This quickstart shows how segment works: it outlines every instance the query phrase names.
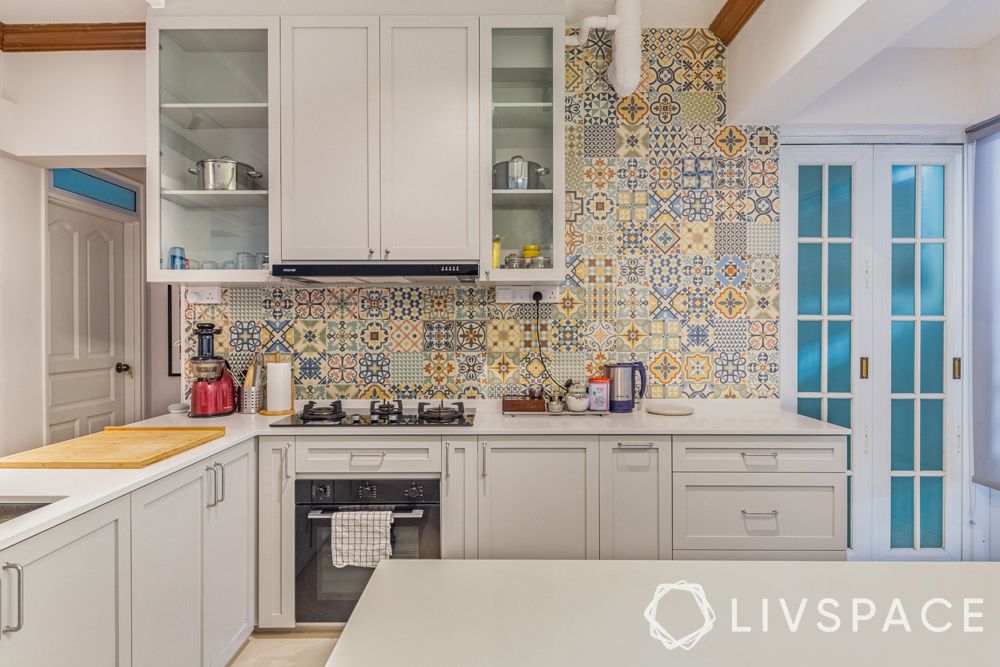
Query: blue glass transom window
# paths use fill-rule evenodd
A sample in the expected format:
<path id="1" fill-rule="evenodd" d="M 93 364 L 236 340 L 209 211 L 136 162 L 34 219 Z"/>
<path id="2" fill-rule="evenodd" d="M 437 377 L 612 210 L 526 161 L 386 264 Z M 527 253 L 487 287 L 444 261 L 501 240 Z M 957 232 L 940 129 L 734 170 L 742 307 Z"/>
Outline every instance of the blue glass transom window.
<path id="1" fill-rule="evenodd" d="M 138 212 L 138 193 L 134 190 L 116 183 L 77 169 L 54 169 L 52 173 L 52 187 L 62 190 L 107 206 L 132 213 Z"/>

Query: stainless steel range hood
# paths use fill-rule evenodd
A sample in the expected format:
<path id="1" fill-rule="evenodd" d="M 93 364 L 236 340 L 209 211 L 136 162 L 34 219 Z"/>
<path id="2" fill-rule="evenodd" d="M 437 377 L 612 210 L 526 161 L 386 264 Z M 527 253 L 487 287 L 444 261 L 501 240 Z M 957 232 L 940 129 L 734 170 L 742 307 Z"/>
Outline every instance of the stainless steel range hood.
<path id="1" fill-rule="evenodd" d="M 272 276 L 279 278 L 303 283 L 324 284 L 434 284 L 473 283 L 479 278 L 479 263 L 415 263 L 371 261 L 351 263 L 316 263 L 278 264 L 272 265 Z"/>

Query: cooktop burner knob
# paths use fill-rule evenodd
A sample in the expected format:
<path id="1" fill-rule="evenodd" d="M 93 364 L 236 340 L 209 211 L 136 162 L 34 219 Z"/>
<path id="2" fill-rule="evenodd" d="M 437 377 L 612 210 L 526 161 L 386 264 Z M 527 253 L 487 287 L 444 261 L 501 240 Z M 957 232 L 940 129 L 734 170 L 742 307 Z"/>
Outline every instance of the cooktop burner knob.
<path id="1" fill-rule="evenodd" d="M 389 423 L 393 424 L 398 423 L 398 415 L 396 414 L 389 414 L 388 419 Z"/>
<path id="2" fill-rule="evenodd" d="M 351 417 L 351 422 L 355 424 L 360 424 L 361 420 L 361 416 L 358 414 L 353 414 Z"/>

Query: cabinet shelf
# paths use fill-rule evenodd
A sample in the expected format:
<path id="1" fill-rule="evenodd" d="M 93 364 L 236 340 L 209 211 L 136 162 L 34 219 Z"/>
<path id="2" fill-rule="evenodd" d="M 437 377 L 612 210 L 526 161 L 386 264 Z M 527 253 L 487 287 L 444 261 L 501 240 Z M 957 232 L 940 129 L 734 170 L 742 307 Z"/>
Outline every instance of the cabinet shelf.
<path id="1" fill-rule="evenodd" d="M 221 103 L 196 104 L 169 103 L 161 105 L 161 115 L 182 128 L 194 131 L 200 129 L 266 129 L 268 125 L 268 103 L 233 104 Z"/>
<path id="2" fill-rule="evenodd" d="M 536 129 L 551 129 L 553 124 L 553 104 L 547 103 L 496 103 L 492 105 L 494 126 L 495 129 L 513 128 Z"/>
<path id="3" fill-rule="evenodd" d="M 545 67 L 525 67 L 513 66 L 509 67 L 499 66 L 494 66 L 492 70 L 493 81 L 497 83 L 547 83 L 551 84 L 553 77 L 553 70 L 551 66 Z"/>
<path id="4" fill-rule="evenodd" d="M 553 190 L 549 189 L 537 189 L 533 190 L 493 189 L 493 208 L 528 208 L 533 209 L 547 207 L 551 207 Z"/>
<path id="5" fill-rule="evenodd" d="M 268 203 L 268 190 L 166 190 L 161 192 L 161 199 L 180 205 L 185 208 L 253 208 L 266 207 Z"/>

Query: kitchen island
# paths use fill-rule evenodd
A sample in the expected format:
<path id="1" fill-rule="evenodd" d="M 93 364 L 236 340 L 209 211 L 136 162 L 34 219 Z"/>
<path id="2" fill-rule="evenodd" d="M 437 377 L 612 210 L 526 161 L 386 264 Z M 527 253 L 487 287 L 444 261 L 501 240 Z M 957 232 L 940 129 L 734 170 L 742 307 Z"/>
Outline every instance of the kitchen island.
<path id="1" fill-rule="evenodd" d="M 837 666 L 863 663 L 932 665 L 952 654 L 989 663 L 996 660 L 996 634 L 1000 620 L 1000 585 L 995 564 L 810 563 L 630 561 L 391 561 L 380 563 L 331 656 L 326 667 L 393 667 L 403 662 L 410 667 L 468 666 L 500 667 L 704 665 Z M 894 599 L 906 591 L 900 604 L 912 630 L 908 633 L 898 622 L 882 632 Z M 951 607 L 939 602 L 928 607 L 926 624 L 921 617 L 922 606 L 945 594 Z M 662 584 L 681 586 L 665 593 L 650 610 L 655 594 Z M 853 599 L 861 599 L 857 632 L 853 631 Z M 819 600 L 835 600 L 825 607 L 840 623 L 818 612 Z M 763 626 L 762 601 L 769 600 L 769 624 Z M 779 603 L 782 598 L 790 608 L 788 622 Z M 653 637 L 651 620 L 660 625 Z"/>

